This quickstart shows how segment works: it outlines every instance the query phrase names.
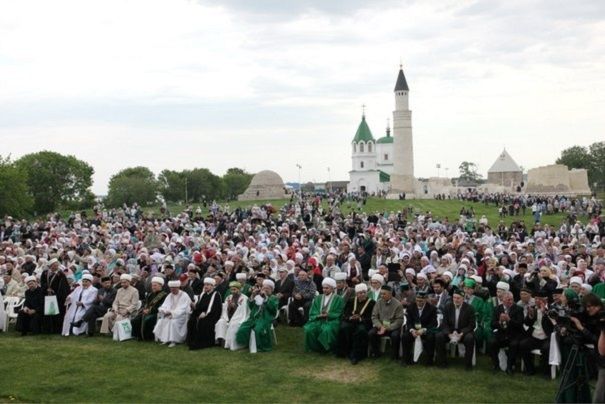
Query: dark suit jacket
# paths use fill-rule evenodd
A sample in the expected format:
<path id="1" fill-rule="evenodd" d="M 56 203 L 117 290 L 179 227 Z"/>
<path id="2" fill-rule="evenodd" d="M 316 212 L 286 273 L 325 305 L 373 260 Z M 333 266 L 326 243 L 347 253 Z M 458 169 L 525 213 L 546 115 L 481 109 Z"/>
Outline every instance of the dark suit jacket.
<path id="1" fill-rule="evenodd" d="M 446 305 L 451 302 L 451 296 L 450 296 L 448 291 L 444 290 L 441 295 L 440 299 L 437 303 L 437 309 L 441 311 L 443 313 L 444 310 Z"/>
<path id="2" fill-rule="evenodd" d="M 460 311 L 457 331 L 467 334 L 474 331 L 475 325 L 475 312 L 473 307 L 467 303 L 463 301 Z M 440 329 L 448 334 L 456 330 L 455 325 L 455 307 L 452 301 L 446 305 L 443 314 L 443 318 Z"/>
<path id="3" fill-rule="evenodd" d="M 425 328 L 429 331 L 434 331 L 437 327 L 437 309 L 429 303 L 427 301 L 423 309 L 422 314 L 419 319 L 419 310 L 416 302 L 408 306 L 406 314 L 407 321 L 406 328 L 408 330 L 414 329 L 416 323 L 420 321 L 421 328 Z"/>
<path id="4" fill-rule="evenodd" d="M 281 293 L 282 296 L 279 303 L 280 307 L 285 305 L 288 301 L 292 294 L 294 287 L 294 282 L 291 275 L 289 275 L 283 280 L 280 279 L 275 282 L 275 287 L 274 294 Z"/>
<path id="5" fill-rule="evenodd" d="M 542 318 L 541 324 L 544 331 L 548 339 L 553 331 L 554 327 L 552 323 L 548 317 L 545 312 Z M 523 321 L 524 325 L 528 326 L 530 328 L 526 331 L 526 335 L 531 336 L 533 331 L 533 326 L 537 320 L 537 316 L 535 314 L 533 318 L 526 316 Z M 534 310 L 535 311 L 538 309 Z"/>
<path id="6" fill-rule="evenodd" d="M 500 323 L 499 318 L 501 314 L 505 312 L 504 305 L 500 304 L 494 309 L 493 313 L 491 326 L 495 336 L 498 339 L 514 339 L 524 337 L 524 331 L 522 326 L 524 317 L 523 310 L 520 306 L 513 304 L 509 309 L 508 314 L 511 320 L 506 323 L 506 328 Z"/>

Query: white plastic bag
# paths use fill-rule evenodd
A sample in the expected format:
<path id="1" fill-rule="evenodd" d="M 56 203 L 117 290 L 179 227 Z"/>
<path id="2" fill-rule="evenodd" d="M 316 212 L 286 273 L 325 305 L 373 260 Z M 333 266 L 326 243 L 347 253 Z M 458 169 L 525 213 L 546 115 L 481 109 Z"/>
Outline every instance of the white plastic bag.
<path id="1" fill-rule="evenodd" d="M 419 335 L 415 337 L 414 345 L 413 360 L 415 363 L 419 361 L 418 360 L 423 350 L 423 346 L 421 338 Z"/>
<path id="2" fill-rule="evenodd" d="M 57 298 L 55 295 L 45 296 L 44 303 L 44 315 L 52 316 L 61 314 L 60 313 Z"/>
<path id="3" fill-rule="evenodd" d="M 123 341 L 127 340 L 132 339 L 132 328 L 131 323 L 129 319 L 124 319 L 119 321 L 115 322 L 114 327 L 114 337 L 117 332 L 117 341 Z"/>

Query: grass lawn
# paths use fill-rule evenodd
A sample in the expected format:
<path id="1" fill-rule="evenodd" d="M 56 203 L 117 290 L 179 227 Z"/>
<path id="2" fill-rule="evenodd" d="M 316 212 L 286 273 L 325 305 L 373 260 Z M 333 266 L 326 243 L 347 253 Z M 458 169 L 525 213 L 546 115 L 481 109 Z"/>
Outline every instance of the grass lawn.
<path id="1" fill-rule="evenodd" d="M 433 216 L 442 219 L 446 217 L 451 221 L 458 221 L 460 210 L 464 207 L 468 209 L 472 207 L 475 211 L 477 220 L 484 214 L 488 218 L 489 224 L 495 228 L 499 222 L 499 218 L 497 208 L 492 205 L 485 205 L 481 203 L 476 203 L 453 200 L 407 200 L 403 201 L 395 200 L 387 200 L 376 198 L 369 198 L 366 205 L 361 208 L 365 213 L 374 213 L 378 212 L 385 213 L 395 212 L 399 211 L 405 207 L 411 206 L 415 213 L 425 213 L 428 211 L 432 212 Z M 255 204 L 258 205 L 270 203 L 277 208 L 281 208 L 288 200 L 274 200 L 272 201 L 234 201 L 220 204 L 223 206 L 227 205 L 233 210 L 239 207 L 246 208 Z M 507 225 L 514 221 L 523 220 L 530 229 L 534 222 L 531 213 L 531 209 L 527 207 L 525 215 L 504 217 L 504 221 Z M 562 214 L 542 215 L 542 223 L 559 227 L 566 216 Z M 173 215 L 182 211 L 184 207 L 183 205 L 169 205 L 168 208 Z M 344 213 L 348 213 L 357 206 L 355 203 L 348 203 L 344 202 L 342 209 Z M 155 207 L 145 209 L 146 212 L 158 213 L 159 209 Z M 203 214 L 207 213 L 209 209 L 203 209 Z M 586 217 L 581 217 L 581 221 L 586 221 Z"/>
<path id="2" fill-rule="evenodd" d="M 279 326 L 277 330 L 278 343 L 273 352 L 253 355 L 243 351 L 232 352 L 217 348 L 191 352 L 182 345 L 172 349 L 152 343 L 129 341 L 118 343 L 107 337 L 86 338 L 82 337 L 38 336 L 21 337 L 14 333 L 0 334 L 0 362 L 3 370 L 0 379 L 0 402 L 200 402 L 418 402 L 552 402 L 559 382 L 517 374 L 511 377 L 503 373 L 493 374 L 486 355 L 478 355 L 478 368 L 472 372 L 464 371 L 461 359 L 452 360 L 448 369 L 429 368 L 419 365 L 403 368 L 386 358 L 364 361 L 354 367 L 346 360 L 324 355 L 303 353 L 303 330 Z"/>

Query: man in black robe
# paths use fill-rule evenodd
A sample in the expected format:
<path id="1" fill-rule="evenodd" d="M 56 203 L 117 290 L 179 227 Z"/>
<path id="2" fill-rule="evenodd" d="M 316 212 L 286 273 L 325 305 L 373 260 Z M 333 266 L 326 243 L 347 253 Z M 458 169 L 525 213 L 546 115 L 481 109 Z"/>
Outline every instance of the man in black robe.
<path id="1" fill-rule="evenodd" d="M 372 312 L 375 302 L 367 297 L 367 286 L 364 284 L 359 284 L 355 286 L 355 297 L 346 301 L 343 313 L 337 345 L 337 356 L 344 357 L 348 357 L 353 365 L 355 365 L 367 356 L 368 338 L 368 332 L 372 327 Z"/>
<path id="2" fill-rule="evenodd" d="M 158 310 L 166 298 L 167 294 L 163 289 L 164 279 L 160 277 L 153 277 L 151 281 L 151 292 L 145 297 L 143 306 L 137 315 L 131 320 L 132 330 L 132 336 L 142 341 L 147 340 L 153 341 L 155 337 L 153 330 L 157 321 Z"/>
<path id="3" fill-rule="evenodd" d="M 59 268 L 60 265 L 58 260 L 55 258 L 50 260 L 48 269 L 43 271 L 40 280 L 42 290 L 45 296 L 56 296 L 59 312 L 57 315 L 42 315 L 41 328 L 42 333 L 54 333 L 58 334 L 62 331 L 62 327 L 66 309 L 65 303 L 66 299 L 70 292 L 70 288 L 66 276 Z"/>
<path id="4" fill-rule="evenodd" d="M 18 314 L 16 326 L 16 330 L 24 337 L 29 332 L 36 334 L 40 332 L 40 320 L 42 316 L 44 307 L 44 295 L 43 291 L 39 286 L 35 276 L 28 276 L 25 280 L 28 288 L 25 292 L 25 300 L 23 306 Z"/>
<path id="5" fill-rule="evenodd" d="M 214 289 L 216 282 L 213 278 L 207 277 L 204 281 L 203 291 L 199 296 L 198 300 L 189 319 L 187 327 L 187 343 L 190 350 L 194 350 L 211 347 L 215 345 L 215 326 L 221 315 L 222 311 L 222 299 L 220 293 Z"/>

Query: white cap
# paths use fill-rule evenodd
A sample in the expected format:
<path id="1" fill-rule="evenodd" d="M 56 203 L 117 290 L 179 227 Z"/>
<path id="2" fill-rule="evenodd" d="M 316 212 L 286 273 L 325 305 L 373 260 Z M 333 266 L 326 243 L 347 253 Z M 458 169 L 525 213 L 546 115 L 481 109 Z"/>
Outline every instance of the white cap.
<path id="1" fill-rule="evenodd" d="M 241 273 L 236 273 L 236 275 L 235 276 L 237 280 L 245 280 L 247 279 L 247 275 L 245 273 L 239 272 Z"/>
<path id="2" fill-rule="evenodd" d="M 483 278 L 477 275 L 472 275 L 474 276 L 469 277 L 474 280 L 479 284 L 482 284 L 483 279 L 481 279 Z"/>
<path id="3" fill-rule="evenodd" d="M 415 276 L 416 275 L 416 271 L 412 268 L 407 268 L 405 271 L 406 276 L 408 274 Z"/>
<path id="4" fill-rule="evenodd" d="M 30 275 L 32 276 L 27 276 L 24 281 L 26 284 L 30 282 L 35 281 L 37 282 L 37 280 L 36 276 Z"/>
<path id="5" fill-rule="evenodd" d="M 335 272 L 334 279 L 337 281 L 343 281 L 347 279 L 347 274 L 344 272 L 337 272 L 336 274 Z"/>
<path id="6" fill-rule="evenodd" d="M 173 280 L 168 282 L 168 287 L 171 288 L 180 288 L 181 284 L 179 280 Z"/>
<path id="7" fill-rule="evenodd" d="M 161 285 L 162 286 L 163 286 L 165 282 L 163 278 L 161 277 L 156 276 L 151 279 L 151 283 L 156 283 Z"/>
<path id="8" fill-rule="evenodd" d="M 90 274 L 85 274 L 82 276 L 82 280 L 87 280 L 92 282 L 93 280 L 93 276 Z"/>
<path id="9" fill-rule="evenodd" d="M 120 277 L 120 281 L 126 280 L 127 281 L 131 282 L 132 280 L 132 276 L 128 274 L 122 274 Z"/>
<path id="10" fill-rule="evenodd" d="M 356 293 L 361 292 L 367 292 L 368 289 L 366 284 L 362 283 L 355 285 L 355 291 Z"/>
<path id="11" fill-rule="evenodd" d="M 510 289 L 510 285 L 507 283 L 502 281 L 498 281 L 496 286 L 497 288 L 505 291 L 509 291 Z"/>
<path id="12" fill-rule="evenodd" d="M 569 283 L 570 285 L 574 283 L 576 283 L 581 286 L 583 283 L 583 282 L 582 278 L 577 276 L 573 276 L 572 278 L 571 276 Z"/>
<path id="13" fill-rule="evenodd" d="M 322 286 L 330 286 L 328 287 L 336 288 L 336 282 L 334 279 L 330 278 L 324 278 L 322 282 Z"/>
<path id="14" fill-rule="evenodd" d="M 428 278 L 426 274 L 422 273 L 418 273 L 416 277 L 418 278 L 416 279 L 424 278 L 422 279 L 428 280 Z"/>
<path id="15" fill-rule="evenodd" d="M 384 277 L 382 275 L 378 274 L 374 274 L 371 278 L 372 281 L 378 281 L 382 286 L 384 283 Z"/>
<path id="16" fill-rule="evenodd" d="M 203 283 L 205 284 L 209 284 L 215 287 L 216 283 L 215 279 L 210 277 L 205 277 Z"/>
<path id="17" fill-rule="evenodd" d="M 443 276 L 447 276 L 451 279 L 449 280 L 453 279 L 453 275 L 452 272 L 448 271 L 446 271 L 441 275 Z"/>
<path id="18" fill-rule="evenodd" d="M 234 262 L 233 261 L 229 261 L 229 260 L 225 262 L 224 265 L 225 266 L 229 266 L 233 267 L 234 266 Z"/>
<path id="19" fill-rule="evenodd" d="M 267 286 L 274 290 L 275 286 L 275 285 L 273 281 L 269 279 L 264 279 L 262 283 L 263 286 Z"/>

